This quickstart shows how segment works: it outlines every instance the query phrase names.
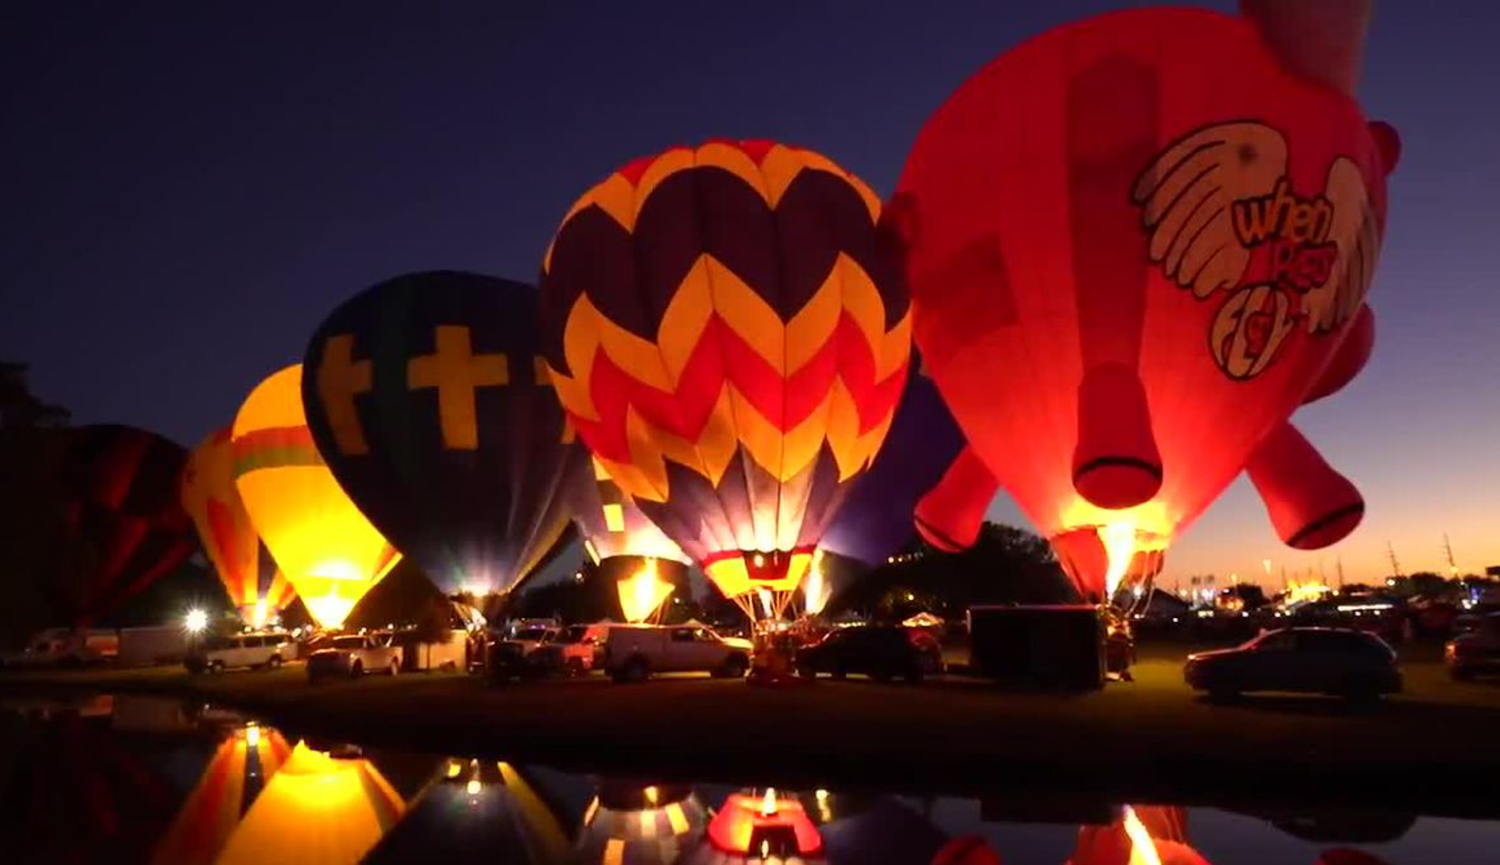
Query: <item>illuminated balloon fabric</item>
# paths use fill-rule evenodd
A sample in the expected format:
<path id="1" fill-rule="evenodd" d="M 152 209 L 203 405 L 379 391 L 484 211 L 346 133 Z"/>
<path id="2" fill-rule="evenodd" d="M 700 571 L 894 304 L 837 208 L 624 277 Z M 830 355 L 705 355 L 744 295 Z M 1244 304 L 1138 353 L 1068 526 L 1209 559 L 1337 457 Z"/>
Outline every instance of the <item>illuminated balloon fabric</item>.
<path id="1" fill-rule="evenodd" d="M 909 540 L 913 533 L 913 511 L 920 497 L 934 487 L 964 446 L 964 440 L 931 380 L 918 371 L 909 376 L 906 388 L 882 450 L 866 473 L 857 479 L 822 540 L 821 548 L 872 565 L 881 563 Z"/>
<path id="2" fill-rule="evenodd" d="M 294 592 L 263 546 L 235 486 L 231 429 L 226 427 L 209 435 L 190 455 L 182 482 L 181 502 L 196 526 L 199 539 L 231 601 L 247 623 L 260 627 L 291 603 Z"/>
<path id="3" fill-rule="evenodd" d="M 356 865 L 405 812 L 403 799 L 367 758 L 337 759 L 299 742 L 256 798 L 229 839 L 217 861 L 218 865 L 260 865 L 269 861 L 285 865 Z"/>
<path id="4" fill-rule="evenodd" d="M 962 87 L 921 131 L 887 215 L 904 239 L 917 341 L 929 370 L 982 462 L 1049 539 L 1080 530 L 1098 547 L 1097 528 L 1111 525 L 1134 537 L 1134 548 L 1161 549 L 1205 508 L 1306 395 L 1335 352 L 1364 296 L 1378 251 L 1392 140 L 1383 127 L 1372 132 L 1350 98 L 1288 75 L 1248 22 L 1198 10 L 1147 10 L 1105 16 L 1046 34 L 999 58 Z M 1327 543 L 1353 528 L 1359 513 L 1351 509 L 1335 515 L 1298 544 Z M 1303 456 L 1311 448 L 1294 441 L 1283 450 Z"/>
<path id="5" fill-rule="evenodd" d="M 947 553 L 970 548 L 976 541 L 984 516 L 998 489 L 998 482 L 970 448 L 957 458 L 939 483 L 918 503 L 915 520 L 919 533 L 930 545 Z M 1255 484 L 1266 488 L 1261 492 L 1269 508 L 1294 509 L 1287 517 L 1273 509 L 1272 518 L 1277 525 L 1287 522 L 1305 526 L 1314 521 L 1307 514 L 1338 513 L 1337 497 L 1353 489 L 1324 464 L 1304 462 L 1287 466 L 1275 460 L 1275 448 L 1257 449 L 1247 463 L 1247 473 Z M 1362 370 L 1371 353 L 1374 340 L 1374 317 L 1367 305 L 1356 315 L 1349 334 L 1313 389 L 1304 400 L 1304 405 L 1340 390 Z M 1102 596 L 1107 565 L 1095 560 L 1088 566 L 1069 569 L 1081 596 Z M 1156 574 L 1165 561 L 1161 550 L 1138 550 L 1121 579 L 1127 582 Z M 1272 489 L 1330 492 L 1336 506 L 1315 498 L 1276 498 Z M 1076 556 L 1096 558 L 1101 552 L 1095 544 L 1080 544 Z M 1277 479 L 1277 471 L 1295 471 L 1296 477 Z M 1073 543 L 1082 536 L 1073 533 L 1061 544 Z M 1283 439 L 1295 432 L 1283 428 L 1278 433 Z M 1312 480 L 1318 483 L 1297 483 Z"/>
<path id="6" fill-rule="evenodd" d="M 636 504 L 699 564 L 724 595 L 742 600 L 762 588 L 788 596 L 806 572 L 815 547 L 853 479 L 869 465 L 881 445 L 903 386 L 909 357 L 909 320 L 904 285 L 875 236 L 880 203 L 864 184 L 818 154 L 767 142 L 713 142 L 694 149 L 677 148 L 627 166 L 581 197 L 564 220 L 543 265 L 543 333 L 558 395 L 584 441 Z"/>
<path id="7" fill-rule="evenodd" d="M 249 807 L 291 753 L 291 747 L 276 730 L 252 726 L 234 732 L 222 741 L 205 769 L 199 782 L 177 813 L 172 825 L 156 846 L 151 861 L 157 865 L 214 865 Z"/>
<path id="8" fill-rule="evenodd" d="M 85 624 L 114 609 L 182 563 L 194 549 L 192 525 L 177 496 L 188 453 L 180 446 L 152 432 L 119 425 L 96 425 L 67 430 L 65 481 L 67 535 L 79 554 L 76 566 L 47 590 L 59 615 L 79 625 Z"/>
<path id="9" fill-rule="evenodd" d="M 595 563 L 620 556 L 657 558 L 685 563 L 689 561 L 685 553 L 642 513 L 628 494 L 615 482 L 602 462 L 588 455 L 590 472 L 571 475 L 566 492 L 567 502 L 587 553 Z"/>
<path id="10" fill-rule="evenodd" d="M 589 456 L 592 471 L 572 476 L 566 494 L 568 505 L 583 542 L 584 549 L 603 577 L 616 585 L 621 615 L 626 622 L 644 621 L 664 603 L 678 585 L 685 585 L 687 556 L 649 520 L 611 477 L 602 462 Z"/>
<path id="11" fill-rule="evenodd" d="M 232 430 L 235 485 L 256 530 L 316 621 L 327 628 L 339 626 L 358 600 L 394 566 L 401 556 L 348 498 L 317 451 L 303 411 L 301 389 L 302 368 L 298 364 L 279 371 L 258 385 L 241 407 Z"/>
<path id="12" fill-rule="evenodd" d="M 450 761 L 448 770 L 417 796 L 404 816 L 363 861 L 370 864 L 423 862 L 448 863 L 534 863 L 550 865 L 567 861 L 568 838 L 553 809 L 519 771 L 507 764 L 477 761 Z"/>
<path id="13" fill-rule="evenodd" d="M 510 591 L 571 536 L 563 493 L 573 478 L 589 477 L 588 456 L 576 446 L 540 358 L 536 289 L 524 284 L 460 271 L 409 274 L 378 284 L 341 305 L 319 326 L 307 349 L 303 395 L 314 440 L 340 484 L 367 517 L 444 592 L 482 595 Z"/>

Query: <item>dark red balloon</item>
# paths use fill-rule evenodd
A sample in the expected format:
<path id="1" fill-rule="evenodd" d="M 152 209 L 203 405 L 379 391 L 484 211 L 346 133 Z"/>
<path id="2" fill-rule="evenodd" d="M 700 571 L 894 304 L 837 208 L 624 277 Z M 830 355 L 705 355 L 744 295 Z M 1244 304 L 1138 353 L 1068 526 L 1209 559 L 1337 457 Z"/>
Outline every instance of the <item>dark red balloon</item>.
<path id="1" fill-rule="evenodd" d="M 180 503 L 179 488 L 188 453 L 180 445 L 148 431 L 120 425 L 95 425 L 68 430 L 63 477 L 64 483 L 66 535 L 74 551 L 67 569 L 46 589 L 56 613 L 74 625 L 85 625 L 106 614 L 181 564 L 195 548 L 193 525 Z"/>

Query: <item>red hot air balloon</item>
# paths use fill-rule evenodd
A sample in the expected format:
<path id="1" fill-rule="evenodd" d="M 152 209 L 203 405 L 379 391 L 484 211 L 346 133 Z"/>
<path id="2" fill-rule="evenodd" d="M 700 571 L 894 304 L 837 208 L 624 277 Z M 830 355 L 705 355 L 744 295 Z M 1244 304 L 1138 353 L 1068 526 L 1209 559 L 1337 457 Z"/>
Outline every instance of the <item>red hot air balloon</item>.
<path id="1" fill-rule="evenodd" d="M 180 503 L 178 489 L 188 454 L 181 446 L 153 433 L 127 426 L 97 425 L 68 430 L 65 476 L 67 534 L 78 555 L 75 564 L 49 591 L 56 612 L 82 627 L 115 608 L 181 564 L 194 551 L 193 525 Z"/>
<path id="2" fill-rule="evenodd" d="M 546 258 L 541 280 L 546 354 L 559 398 L 582 438 L 608 473 L 648 517 L 697 562 L 720 590 L 753 615 L 756 597 L 770 596 L 769 613 L 778 616 L 807 572 L 817 543 L 855 478 L 868 467 L 883 443 L 906 378 L 911 348 L 905 286 L 875 231 L 881 203 L 862 182 L 816 153 L 767 142 L 712 142 L 696 148 L 677 148 L 627 166 L 584 195 L 567 215 Z"/>
<path id="3" fill-rule="evenodd" d="M 959 89 L 922 129 L 886 216 L 904 243 L 917 343 L 935 381 L 973 448 L 974 458 L 949 498 L 969 505 L 983 494 L 985 471 L 1017 500 L 1086 594 L 1106 597 L 1128 571 L 1151 572 L 1136 554 L 1161 550 L 1249 463 L 1283 541 L 1297 548 L 1323 547 L 1347 535 L 1363 515 L 1363 501 L 1285 420 L 1316 386 L 1357 320 L 1376 262 L 1385 214 L 1385 181 L 1398 149 L 1388 126 L 1367 123 L 1348 94 L 1326 84 L 1318 63 L 1295 62 L 1296 39 L 1264 39 L 1261 31 L 1283 33 L 1287 4 L 1262 3 L 1268 13 L 1254 22 L 1205 11 L 1160 8 L 1107 15 L 1048 33 L 999 58 Z M 920 511 L 928 533 L 964 535 L 961 510 L 933 501 Z M 1362 22 L 1350 20 L 1341 44 L 1357 46 Z"/>

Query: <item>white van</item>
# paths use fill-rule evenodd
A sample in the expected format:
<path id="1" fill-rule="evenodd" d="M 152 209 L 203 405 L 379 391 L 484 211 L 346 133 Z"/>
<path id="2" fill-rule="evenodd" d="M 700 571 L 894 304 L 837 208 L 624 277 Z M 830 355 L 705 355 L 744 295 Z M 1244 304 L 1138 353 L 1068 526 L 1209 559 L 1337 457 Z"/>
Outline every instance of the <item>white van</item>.
<path id="1" fill-rule="evenodd" d="M 717 677 L 742 678 L 749 669 L 752 645 L 748 640 L 721 636 L 701 623 L 691 622 L 683 625 L 662 626 L 642 625 L 617 625 L 609 628 L 604 648 L 604 666 L 616 683 L 643 681 L 655 672 L 707 672 Z"/>
<path id="2" fill-rule="evenodd" d="M 183 665 L 192 673 L 218 673 L 230 668 L 261 668 L 276 669 L 296 657 L 297 647 L 290 635 L 283 633 L 248 633 L 225 637 L 211 637 L 188 653 Z"/>

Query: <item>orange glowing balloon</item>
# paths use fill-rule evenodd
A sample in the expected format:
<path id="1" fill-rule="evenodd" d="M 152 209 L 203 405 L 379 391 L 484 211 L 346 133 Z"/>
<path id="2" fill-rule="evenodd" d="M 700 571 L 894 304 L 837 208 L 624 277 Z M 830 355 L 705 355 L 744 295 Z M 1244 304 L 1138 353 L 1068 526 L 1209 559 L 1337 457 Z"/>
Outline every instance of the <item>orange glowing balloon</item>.
<path id="1" fill-rule="evenodd" d="M 232 442 L 235 484 L 253 525 L 316 621 L 324 627 L 339 627 L 360 598 L 394 566 L 401 556 L 369 522 L 342 490 L 313 444 L 301 400 L 301 365 L 287 367 L 261 383 L 244 402 L 233 425 Z"/>
<path id="2" fill-rule="evenodd" d="M 183 477 L 181 495 L 183 505 L 195 524 L 203 546 L 231 600 L 247 624 L 261 628 L 286 608 L 296 594 L 264 548 L 235 485 L 232 431 L 226 427 L 211 434 L 190 455 Z"/>

